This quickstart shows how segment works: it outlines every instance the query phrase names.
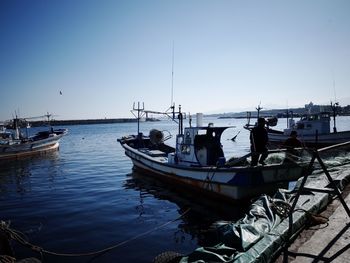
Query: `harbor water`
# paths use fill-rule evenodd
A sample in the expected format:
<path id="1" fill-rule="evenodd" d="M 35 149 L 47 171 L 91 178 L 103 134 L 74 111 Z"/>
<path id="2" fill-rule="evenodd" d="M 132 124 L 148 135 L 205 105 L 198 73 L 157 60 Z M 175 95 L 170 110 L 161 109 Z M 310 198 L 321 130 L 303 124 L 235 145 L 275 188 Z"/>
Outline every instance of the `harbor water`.
<path id="1" fill-rule="evenodd" d="M 45 155 L 14 161 L 0 162 L 0 220 L 10 222 L 10 227 L 23 233 L 29 242 L 51 252 L 77 255 L 72 256 L 43 255 L 43 262 L 151 262 L 154 257 L 165 251 L 174 251 L 184 254 L 189 253 L 206 242 L 202 234 L 213 223 L 219 220 L 237 220 L 246 211 L 246 207 L 227 207 L 227 213 L 204 204 L 203 197 L 196 194 L 179 193 L 171 186 L 147 179 L 147 176 L 133 172 L 131 162 L 117 141 L 120 137 L 137 132 L 137 123 L 122 123 L 116 124 L 81 125 L 68 126 L 69 134 L 61 139 L 59 151 Z M 204 126 L 211 122 L 216 126 L 232 126 L 223 133 L 222 142 L 226 158 L 243 156 L 249 152 L 249 132 L 243 128 L 246 119 L 228 119 L 204 118 L 203 122 Z M 174 143 L 178 125 L 166 119 L 158 122 L 140 122 L 140 131 L 146 134 L 153 128 L 167 131 L 174 136 L 167 142 Z M 18 259 L 33 256 L 40 258 L 40 254 L 13 242 L 13 246 Z M 350 129 L 350 117 L 338 117 L 337 122 L 338 131 Z M 114 248 L 97 256 L 78 255 L 98 251 L 110 247 Z M 282 118 L 277 127 L 282 129 L 287 123 Z M 236 141 L 230 139 L 238 134 Z"/>

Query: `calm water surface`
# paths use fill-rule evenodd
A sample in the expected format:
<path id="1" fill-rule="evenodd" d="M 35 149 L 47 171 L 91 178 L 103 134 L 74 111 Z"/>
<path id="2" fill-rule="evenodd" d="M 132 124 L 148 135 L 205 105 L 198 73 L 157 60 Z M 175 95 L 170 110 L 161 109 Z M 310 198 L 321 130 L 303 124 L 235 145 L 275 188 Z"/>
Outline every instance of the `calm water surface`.
<path id="1" fill-rule="evenodd" d="M 44 256 L 44 262 L 151 262 L 153 258 L 162 252 L 171 250 L 186 254 L 205 243 L 201 233 L 212 223 L 220 219 L 236 220 L 245 212 L 245 208 L 227 207 L 228 213 L 223 213 L 203 205 L 201 196 L 179 194 L 170 187 L 155 181 L 150 181 L 141 174 L 133 173 L 131 160 L 125 156 L 122 148 L 117 141 L 119 137 L 136 132 L 136 123 L 126 123 L 124 124 L 90 125 L 68 126 L 70 133 L 61 140 L 59 151 L 48 155 L 16 161 L 0 163 L 0 220 L 11 221 L 11 227 L 24 233 L 32 243 L 42 247 L 47 250 L 59 253 L 82 253 L 100 250 L 127 241 L 116 248 L 97 257 L 78 257 L 74 258 L 51 256 Z M 222 140 L 226 157 L 243 155 L 249 152 L 248 132 L 241 127 L 246 123 L 246 119 L 226 119 L 206 118 L 204 124 L 212 122 L 217 126 L 223 125 L 234 126 L 223 133 Z M 146 135 L 151 128 L 167 130 L 175 136 L 178 127 L 169 121 L 141 123 L 141 129 Z M 17 257 L 40 256 L 13 242 Z M 338 131 L 350 129 L 350 117 L 339 117 L 338 122 Z M 281 120 L 276 128 L 283 128 L 286 120 Z M 239 132 L 236 143 L 229 140 Z M 191 209 L 183 217 L 179 218 L 189 207 Z M 169 142 L 175 142 L 173 137 Z"/>

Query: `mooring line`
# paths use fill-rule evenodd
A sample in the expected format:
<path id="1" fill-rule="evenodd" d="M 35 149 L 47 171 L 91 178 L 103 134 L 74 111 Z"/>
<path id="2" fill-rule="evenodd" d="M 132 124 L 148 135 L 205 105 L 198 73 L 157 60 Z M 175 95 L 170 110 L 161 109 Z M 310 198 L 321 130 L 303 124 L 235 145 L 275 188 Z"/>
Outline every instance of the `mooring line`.
<path id="1" fill-rule="evenodd" d="M 117 248 L 139 238 L 147 235 L 180 219 L 190 211 L 190 207 L 181 214 L 176 218 L 170 221 L 164 223 L 151 229 L 119 243 L 115 245 L 96 251 L 92 252 L 82 253 L 59 253 L 43 249 L 42 247 L 32 244 L 23 238 L 23 234 L 21 232 L 11 229 L 8 224 L 3 221 L 0 222 L 0 229 L 4 231 L 9 234 L 12 239 L 17 241 L 23 245 L 28 247 L 37 252 L 56 256 L 71 257 L 89 256 L 101 254 Z"/>

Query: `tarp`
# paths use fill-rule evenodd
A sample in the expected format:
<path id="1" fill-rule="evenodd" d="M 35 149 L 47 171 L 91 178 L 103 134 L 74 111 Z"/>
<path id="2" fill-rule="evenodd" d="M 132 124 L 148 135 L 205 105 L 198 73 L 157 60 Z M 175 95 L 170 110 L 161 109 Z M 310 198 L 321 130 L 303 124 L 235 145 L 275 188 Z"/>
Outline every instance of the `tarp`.
<path id="1" fill-rule="evenodd" d="M 266 195 L 262 195 L 257 201 L 252 204 L 247 214 L 243 218 L 236 222 L 225 223 L 218 226 L 216 230 L 220 243 L 212 247 L 202 247 L 197 249 L 192 253 L 180 261 L 181 263 L 194 262 L 233 262 L 234 258 L 239 258 L 241 253 L 246 251 L 250 248 L 265 236 L 265 234 L 273 230 L 282 220 L 281 216 L 276 213 L 275 205 L 276 201 L 286 202 L 286 193 L 278 192 L 273 199 Z"/>
<path id="2" fill-rule="evenodd" d="M 288 237 L 289 219 L 284 217 L 285 202 L 293 203 L 293 194 L 286 191 L 280 190 L 273 198 L 263 195 L 255 202 L 251 206 L 249 211 L 243 218 L 236 222 L 230 222 L 219 225 L 216 229 L 219 241 L 216 245 L 209 247 L 201 247 L 181 259 L 179 263 L 225 262 L 223 263 L 234 262 L 242 263 L 253 262 L 272 262 L 279 253 L 285 243 L 286 239 L 295 237 Z M 293 213 L 293 230 L 295 235 L 303 229 L 310 213 L 316 214 L 326 207 L 331 199 L 330 195 L 326 193 L 307 192 L 301 195 L 298 201 L 296 209 Z M 349 180 L 350 164 L 342 164 L 340 167 L 338 163 L 329 169 L 332 178 L 337 181 L 340 188 L 343 188 Z M 306 185 L 308 187 L 316 187 L 320 188 L 327 187 L 329 183 L 322 170 L 315 170 L 308 178 Z M 300 182 L 299 180 L 293 192 L 298 189 Z"/>

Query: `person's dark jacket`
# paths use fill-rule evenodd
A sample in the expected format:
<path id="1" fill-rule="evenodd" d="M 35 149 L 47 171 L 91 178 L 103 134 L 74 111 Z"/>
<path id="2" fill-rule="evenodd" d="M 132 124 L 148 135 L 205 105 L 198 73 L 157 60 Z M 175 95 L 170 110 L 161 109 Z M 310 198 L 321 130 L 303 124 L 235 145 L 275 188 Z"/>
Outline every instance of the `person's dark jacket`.
<path id="1" fill-rule="evenodd" d="M 266 146 L 268 142 L 268 134 L 266 129 L 262 126 L 257 126 L 252 129 L 250 136 L 251 145 L 252 151 L 261 152 L 267 151 L 267 147 Z"/>

